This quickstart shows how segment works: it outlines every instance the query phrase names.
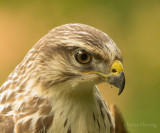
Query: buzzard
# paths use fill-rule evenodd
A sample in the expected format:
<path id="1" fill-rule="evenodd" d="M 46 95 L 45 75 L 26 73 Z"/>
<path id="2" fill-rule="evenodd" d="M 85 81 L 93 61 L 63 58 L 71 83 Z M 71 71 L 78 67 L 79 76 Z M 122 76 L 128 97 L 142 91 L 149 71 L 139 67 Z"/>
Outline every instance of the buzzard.
<path id="1" fill-rule="evenodd" d="M 27 54 L 23 60 L 14 70 L 9 76 L 5 83 L 0 87 L 0 133 L 115 133 L 115 122 L 109 107 L 103 99 L 98 89 L 95 85 L 102 82 L 107 82 L 119 88 L 119 95 L 123 91 L 125 83 L 125 78 L 123 70 L 122 59 L 121 53 L 119 49 L 109 36 L 99 30 L 87 25 L 81 24 L 67 24 L 55 28 L 37 42 Z"/>

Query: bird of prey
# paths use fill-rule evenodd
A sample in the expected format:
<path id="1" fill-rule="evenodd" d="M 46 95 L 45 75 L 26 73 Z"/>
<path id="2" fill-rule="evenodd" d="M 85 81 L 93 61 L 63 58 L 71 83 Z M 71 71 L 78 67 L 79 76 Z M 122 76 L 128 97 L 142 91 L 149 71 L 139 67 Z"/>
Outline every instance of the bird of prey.
<path id="1" fill-rule="evenodd" d="M 115 133 L 115 123 L 110 110 L 107 104 L 103 99 L 96 85 L 102 82 L 106 82 L 119 88 L 119 95 L 124 90 L 125 78 L 123 70 L 121 51 L 108 35 L 97 29 L 87 25 L 81 24 L 67 24 L 55 28 L 37 42 L 27 54 L 23 60 L 14 70 L 9 76 L 5 83 L 0 87 L 0 133 Z"/>

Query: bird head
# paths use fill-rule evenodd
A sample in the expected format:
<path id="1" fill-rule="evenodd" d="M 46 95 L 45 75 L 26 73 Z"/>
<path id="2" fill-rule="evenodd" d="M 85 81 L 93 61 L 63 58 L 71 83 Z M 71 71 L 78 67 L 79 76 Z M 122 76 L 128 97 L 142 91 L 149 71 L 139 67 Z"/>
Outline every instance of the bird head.
<path id="1" fill-rule="evenodd" d="M 71 84 L 71 86 L 93 86 L 101 82 L 107 82 L 119 88 L 119 95 L 123 91 L 125 83 L 125 78 L 123 70 L 122 59 L 121 53 L 119 49 L 110 37 L 101 31 L 89 26 L 81 24 L 66 24 L 53 29 L 36 44 L 31 51 L 35 51 L 36 55 L 34 63 L 38 65 L 36 67 L 37 76 L 38 74 L 37 80 L 42 83 L 45 88 L 52 88 L 52 86 L 64 84 Z"/>

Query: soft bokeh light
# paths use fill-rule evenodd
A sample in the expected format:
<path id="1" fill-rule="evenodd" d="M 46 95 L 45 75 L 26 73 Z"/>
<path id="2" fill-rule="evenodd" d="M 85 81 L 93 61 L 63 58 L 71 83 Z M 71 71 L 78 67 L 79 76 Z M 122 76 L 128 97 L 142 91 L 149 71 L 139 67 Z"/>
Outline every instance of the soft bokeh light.
<path id="1" fill-rule="evenodd" d="M 114 1 L 108 0 L 81 0 L 77 1 L 73 0 L 65 0 L 61 1 L 57 0 L 52 1 L 50 0 L 44 0 L 34 1 L 30 0 L 26 1 L 14 0 L 0 0 L 0 85 L 4 82 L 7 77 L 12 71 L 16 65 L 20 63 L 30 48 L 43 36 L 51 29 L 59 25 L 67 23 L 82 23 L 90 25 L 99 29 L 105 32 L 114 40 L 121 50 L 124 58 L 124 63 L 126 78 L 126 86 L 124 92 L 118 97 L 118 89 L 109 87 L 106 83 L 99 85 L 105 99 L 109 104 L 114 103 L 118 105 L 126 121 L 126 125 L 129 131 L 135 133 L 139 132 L 142 133 L 155 133 L 160 132 L 160 114 L 159 116 L 160 108 L 159 104 L 160 100 L 160 84 L 159 86 L 160 78 L 160 53 L 159 55 L 160 47 L 160 1 L 156 0 L 142 0 L 140 1 L 136 0 L 132 1 L 122 0 L 121 1 L 115 0 Z"/>

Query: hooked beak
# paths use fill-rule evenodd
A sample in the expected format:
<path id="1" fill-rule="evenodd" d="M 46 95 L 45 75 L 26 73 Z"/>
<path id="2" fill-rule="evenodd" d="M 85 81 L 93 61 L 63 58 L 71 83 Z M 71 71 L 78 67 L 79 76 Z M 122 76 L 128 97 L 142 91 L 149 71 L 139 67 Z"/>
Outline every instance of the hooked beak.
<path id="1" fill-rule="evenodd" d="M 123 70 L 123 66 L 121 62 L 117 60 L 112 64 L 111 71 L 111 75 L 107 77 L 107 81 L 112 85 L 114 85 L 114 86 L 119 88 L 119 92 L 118 95 L 119 95 L 123 92 L 125 85 L 125 76 Z"/>
<path id="2" fill-rule="evenodd" d="M 123 92 L 125 85 L 125 76 L 123 71 L 123 67 L 122 63 L 118 60 L 114 61 L 114 62 L 111 67 L 111 71 L 108 75 L 100 72 L 94 72 L 96 71 L 88 72 L 84 72 L 84 74 L 96 74 L 101 75 L 104 79 L 106 81 L 112 85 L 113 85 L 118 88 L 119 88 L 119 92 L 118 95 L 119 95 Z"/>
<path id="3" fill-rule="evenodd" d="M 119 88 L 119 92 L 118 95 L 119 95 L 123 92 L 125 85 L 125 76 L 123 71 L 121 72 L 119 73 L 121 74 L 116 75 L 112 75 L 108 77 L 108 82 L 112 85 L 113 85 L 118 88 Z"/>

